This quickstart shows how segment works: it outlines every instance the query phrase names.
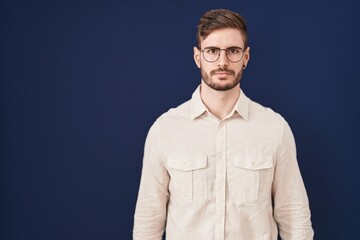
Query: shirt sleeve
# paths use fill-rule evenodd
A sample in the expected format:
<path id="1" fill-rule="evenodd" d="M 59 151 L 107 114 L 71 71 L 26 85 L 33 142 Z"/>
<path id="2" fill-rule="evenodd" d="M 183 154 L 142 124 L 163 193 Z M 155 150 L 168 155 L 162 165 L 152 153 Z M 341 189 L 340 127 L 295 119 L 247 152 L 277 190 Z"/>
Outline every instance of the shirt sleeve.
<path id="1" fill-rule="evenodd" d="M 286 240 L 312 240 L 314 234 L 310 218 L 310 211 L 308 198 L 298 165 L 296 154 L 295 140 L 289 126 L 286 121 L 284 124 L 282 138 L 276 156 L 275 165 L 275 169 L 273 185 L 274 217 L 278 225 L 281 239 Z"/>
<path id="2" fill-rule="evenodd" d="M 158 133 L 158 130 L 155 123 L 149 131 L 145 144 L 142 172 L 137 202 L 134 217 L 133 240 L 161 240 L 165 228 L 167 205 L 169 194 L 168 190 L 169 176 L 161 158 L 160 145 Z"/>

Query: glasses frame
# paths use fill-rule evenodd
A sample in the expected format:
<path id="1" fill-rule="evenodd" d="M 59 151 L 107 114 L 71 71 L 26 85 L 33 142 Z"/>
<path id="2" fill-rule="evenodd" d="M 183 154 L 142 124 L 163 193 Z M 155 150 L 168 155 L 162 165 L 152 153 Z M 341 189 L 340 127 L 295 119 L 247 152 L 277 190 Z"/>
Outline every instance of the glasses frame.
<path id="1" fill-rule="evenodd" d="M 211 47 L 206 47 L 202 50 L 201 50 L 204 60 L 210 63 L 213 63 L 217 61 L 220 57 L 221 51 L 223 51 L 224 50 L 226 54 L 226 57 L 230 62 L 235 63 L 236 63 L 242 60 L 243 59 L 245 50 L 243 48 L 235 46 L 223 49 L 217 47 L 213 47 L 209 46 Z M 236 48 L 241 50 L 242 51 L 242 55 L 240 59 L 237 61 L 233 61 L 229 59 L 227 51 L 232 48 Z M 205 58 L 204 51 L 207 49 L 218 49 L 219 51 L 217 58 L 213 61 L 210 61 Z"/>

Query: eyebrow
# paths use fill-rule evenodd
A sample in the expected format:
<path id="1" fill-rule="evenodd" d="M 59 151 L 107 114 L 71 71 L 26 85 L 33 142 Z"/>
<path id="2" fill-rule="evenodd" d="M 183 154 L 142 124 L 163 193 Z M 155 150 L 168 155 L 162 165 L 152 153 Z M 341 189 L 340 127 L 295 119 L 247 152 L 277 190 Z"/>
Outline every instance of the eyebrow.
<path id="1" fill-rule="evenodd" d="M 207 48 L 215 48 L 222 49 L 220 47 L 212 46 L 206 46 L 208 47 L 204 47 L 204 49 Z M 243 49 L 242 47 L 236 46 L 231 46 L 224 49 L 234 48 L 238 48 Z"/>

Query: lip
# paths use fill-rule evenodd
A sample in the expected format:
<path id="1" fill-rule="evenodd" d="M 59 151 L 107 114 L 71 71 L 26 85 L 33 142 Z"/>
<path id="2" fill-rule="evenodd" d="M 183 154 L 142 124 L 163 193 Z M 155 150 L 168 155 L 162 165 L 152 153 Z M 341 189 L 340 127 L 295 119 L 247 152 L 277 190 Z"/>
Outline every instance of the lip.
<path id="1" fill-rule="evenodd" d="M 216 74 L 214 75 L 223 76 L 227 76 L 231 75 L 231 73 L 226 71 L 219 71 L 214 73 Z"/>
<path id="2" fill-rule="evenodd" d="M 219 72 L 221 71 L 217 72 L 216 71 L 215 75 L 230 75 L 230 73 L 228 72 Z"/>
<path id="3" fill-rule="evenodd" d="M 232 73 L 226 72 L 216 72 L 214 75 L 220 78 L 228 78 L 231 74 Z"/>

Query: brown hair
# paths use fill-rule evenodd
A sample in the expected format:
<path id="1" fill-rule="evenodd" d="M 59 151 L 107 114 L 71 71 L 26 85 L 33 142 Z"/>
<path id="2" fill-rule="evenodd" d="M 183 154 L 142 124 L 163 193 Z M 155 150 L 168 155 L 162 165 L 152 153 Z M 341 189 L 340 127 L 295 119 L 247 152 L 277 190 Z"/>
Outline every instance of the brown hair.
<path id="1" fill-rule="evenodd" d="M 200 44 L 202 40 L 205 40 L 208 35 L 212 32 L 216 30 L 227 28 L 232 28 L 239 29 L 244 39 L 245 49 L 247 48 L 247 26 L 244 17 L 239 14 L 226 9 L 213 9 L 215 10 L 210 10 L 203 14 L 200 19 L 197 28 L 197 42 L 199 50 L 200 48 Z"/>

